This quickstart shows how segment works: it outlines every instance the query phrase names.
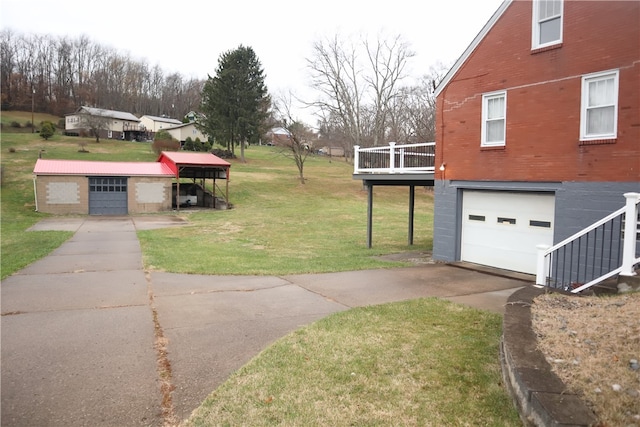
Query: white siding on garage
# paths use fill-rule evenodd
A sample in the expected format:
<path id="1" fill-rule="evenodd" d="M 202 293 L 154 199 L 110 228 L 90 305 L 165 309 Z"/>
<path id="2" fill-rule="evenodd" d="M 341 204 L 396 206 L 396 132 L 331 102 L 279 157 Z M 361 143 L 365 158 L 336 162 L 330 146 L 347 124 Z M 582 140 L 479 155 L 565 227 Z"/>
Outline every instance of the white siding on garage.
<path id="1" fill-rule="evenodd" d="M 542 244 L 552 245 L 553 241 L 555 202 L 554 193 L 523 193 L 503 191 L 479 191 L 465 190 L 463 194 L 461 260 L 535 275 L 536 264 L 537 245 Z"/>

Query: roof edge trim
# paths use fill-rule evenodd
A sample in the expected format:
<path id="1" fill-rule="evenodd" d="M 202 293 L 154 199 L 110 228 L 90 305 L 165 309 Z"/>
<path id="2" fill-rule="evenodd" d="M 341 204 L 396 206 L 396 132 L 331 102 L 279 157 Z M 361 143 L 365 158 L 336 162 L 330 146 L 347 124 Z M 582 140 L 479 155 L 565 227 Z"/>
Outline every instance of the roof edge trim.
<path id="1" fill-rule="evenodd" d="M 511 3 L 514 0 L 504 0 L 498 8 L 480 31 L 462 54 L 456 61 L 454 64 L 445 75 L 436 88 L 434 93 L 437 98 L 441 91 L 447 86 L 454 76 L 484 38 Z"/>

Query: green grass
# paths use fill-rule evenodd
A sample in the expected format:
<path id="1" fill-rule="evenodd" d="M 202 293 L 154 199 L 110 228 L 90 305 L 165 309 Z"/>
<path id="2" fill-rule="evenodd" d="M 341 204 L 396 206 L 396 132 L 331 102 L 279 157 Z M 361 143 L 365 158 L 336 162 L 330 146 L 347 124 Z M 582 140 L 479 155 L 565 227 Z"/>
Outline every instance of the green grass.
<path id="1" fill-rule="evenodd" d="M 417 190 L 414 247 L 407 245 L 408 211 L 408 188 L 375 188 L 373 250 L 366 248 L 366 191 L 351 176 L 352 166 L 342 161 L 330 161 L 324 157 L 308 158 L 305 169 L 306 185 L 297 181 L 295 165 L 270 147 L 252 147 L 245 152 L 249 162 L 243 164 L 235 160 L 231 166 L 230 197 L 235 209 L 224 211 L 211 211 L 190 214 L 182 211 L 192 225 L 188 227 L 139 232 L 139 236 L 145 255 L 145 264 L 151 268 L 184 273 L 237 274 L 265 274 L 274 275 L 296 273 L 342 271 L 384 267 L 398 265 L 374 259 L 374 255 L 411 250 L 430 250 L 432 245 L 432 193 L 424 189 Z"/>
<path id="2" fill-rule="evenodd" d="M 368 426 L 521 426 L 517 412 L 502 388 L 499 366 L 496 362 L 501 331 L 501 316 L 434 299 L 419 299 L 410 301 L 349 310 L 328 317 L 292 333 L 273 344 L 233 375 L 220 387 L 212 393 L 185 424 L 189 426 L 274 426 L 278 425 L 297 426 L 359 425 Z"/>
<path id="3" fill-rule="evenodd" d="M 43 158 L 60 159 L 77 159 L 111 161 L 154 161 L 157 156 L 152 152 L 149 144 L 108 140 L 97 143 L 92 139 L 67 137 L 57 134 L 47 141 L 41 138 L 38 134 L 2 132 L 0 143 L 1 148 L 2 182 L 0 200 L 0 280 L 46 255 L 70 237 L 72 233 L 51 231 L 25 232 L 28 228 L 49 215 L 36 212 L 33 185 L 33 169 L 40 154 Z M 78 152 L 80 141 L 86 142 L 88 153 Z M 11 120 L 11 114 L 3 112 L 3 120 Z"/>
<path id="4" fill-rule="evenodd" d="M 7 133 L 13 132 L 22 133 L 32 133 L 32 128 L 27 126 L 27 124 L 32 122 L 32 118 L 35 124 L 37 129 L 42 121 L 49 121 L 57 125 L 62 118 L 48 114 L 40 113 L 34 113 L 32 117 L 32 112 L 20 111 L 2 111 L 0 114 L 0 123 L 2 123 L 3 131 Z M 10 127 L 13 122 L 19 123 L 21 127 L 19 128 Z"/>
<path id="5" fill-rule="evenodd" d="M 407 265 L 380 261 L 373 256 L 410 250 L 429 251 L 432 245 L 432 193 L 424 189 L 417 190 L 414 246 L 407 245 L 408 188 L 376 187 L 374 197 L 373 249 L 366 249 L 366 192 L 359 181 L 351 179 L 352 166 L 343 161 L 321 157 L 309 157 L 305 166 L 306 184 L 299 184 L 295 164 L 271 147 L 252 147 L 246 151 L 247 162 L 232 161 L 229 198 L 235 208 L 225 211 L 179 212 L 191 223 L 187 227 L 139 232 L 146 268 L 181 273 L 220 274 L 279 274 L 341 271 Z M 39 154 L 44 158 L 114 161 L 154 161 L 156 157 L 149 144 L 107 140 L 97 143 L 92 139 L 56 135 L 46 142 L 36 134 L 2 133 L 2 162 L 4 173 L 2 193 L 2 232 L 2 278 L 45 255 L 69 235 L 56 232 L 50 245 L 44 240 L 38 251 L 30 251 L 28 256 L 18 250 L 34 236 L 21 233 L 45 215 L 34 212 L 32 171 Z M 80 152 L 80 142 L 86 143 L 86 152 Z"/>

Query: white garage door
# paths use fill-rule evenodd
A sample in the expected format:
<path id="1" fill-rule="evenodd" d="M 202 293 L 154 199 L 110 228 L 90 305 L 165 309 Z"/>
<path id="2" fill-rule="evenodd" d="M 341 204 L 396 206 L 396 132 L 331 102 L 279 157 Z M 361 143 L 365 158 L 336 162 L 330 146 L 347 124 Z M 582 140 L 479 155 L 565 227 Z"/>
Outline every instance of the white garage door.
<path id="1" fill-rule="evenodd" d="M 553 245 L 553 236 L 555 203 L 553 194 L 503 192 L 489 191 L 475 191 L 465 190 L 463 194 L 461 259 L 465 261 L 526 273 L 535 274 L 537 245 L 542 244 Z"/>

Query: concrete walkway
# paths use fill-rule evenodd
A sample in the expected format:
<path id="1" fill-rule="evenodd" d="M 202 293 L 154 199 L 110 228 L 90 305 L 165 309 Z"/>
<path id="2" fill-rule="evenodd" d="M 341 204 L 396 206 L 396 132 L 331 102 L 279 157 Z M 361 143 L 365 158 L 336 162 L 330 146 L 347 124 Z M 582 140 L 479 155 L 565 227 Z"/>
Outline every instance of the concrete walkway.
<path id="1" fill-rule="evenodd" d="M 406 268 L 310 275 L 268 276 L 201 276 L 144 271 L 136 230 L 176 225 L 175 218 L 151 217 L 98 217 L 57 219 L 42 221 L 34 229 L 59 229 L 75 231 L 74 236 L 51 254 L 3 281 L 1 285 L 2 318 L 1 379 L 2 426 L 72 426 L 95 425 L 107 426 L 162 425 L 167 421 L 182 421 L 223 381 L 270 343 L 291 331 L 333 313 L 360 306 L 432 296 L 502 313 L 508 296 L 527 282 L 441 264 L 429 264 Z"/>

